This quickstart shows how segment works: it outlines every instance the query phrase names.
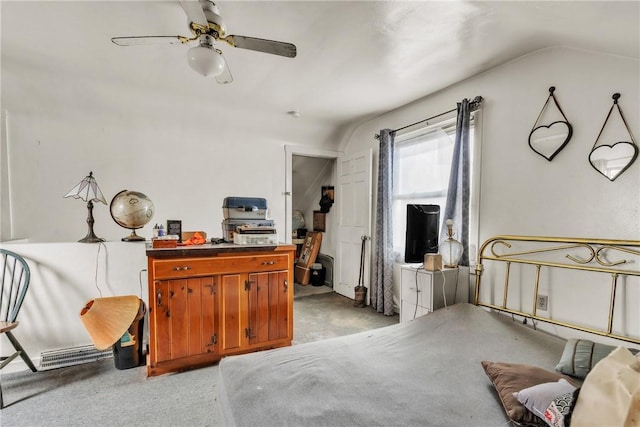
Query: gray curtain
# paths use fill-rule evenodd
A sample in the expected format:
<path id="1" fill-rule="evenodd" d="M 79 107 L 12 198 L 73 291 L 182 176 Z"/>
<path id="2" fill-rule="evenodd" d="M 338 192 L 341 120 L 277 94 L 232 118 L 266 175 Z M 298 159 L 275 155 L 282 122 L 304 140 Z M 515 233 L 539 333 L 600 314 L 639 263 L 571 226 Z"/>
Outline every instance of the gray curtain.
<path id="1" fill-rule="evenodd" d="M 394 143 L 395 133 L 388 129 L 382 129 L 379 138 L 380 143 L 378 165 L 377 199 L 376 212 L 374 259 L 374 275 L 371 285 L 370 295 L 372 307 L 379 312 L 389 316 L 394 314 L 393 301 L 393 287 L 392 282 L 393 262 L 392 208 Z"/>
<path id="2" fill-rule="evenodd" d="M 440 242 L 446 240 L 447 236 L 445 221 L 451 218 L 454 222 L 454 238 L 460 242 L 465 250 L 458 265 L 469 266 L 469 209 L 470 187 L 470 150 L 469 143 L 470 103 L 466 98 L 457 104 L 457 116 L 456 135 L 445 208 L 443 217 L 443 225 L 440 235 Z"/>

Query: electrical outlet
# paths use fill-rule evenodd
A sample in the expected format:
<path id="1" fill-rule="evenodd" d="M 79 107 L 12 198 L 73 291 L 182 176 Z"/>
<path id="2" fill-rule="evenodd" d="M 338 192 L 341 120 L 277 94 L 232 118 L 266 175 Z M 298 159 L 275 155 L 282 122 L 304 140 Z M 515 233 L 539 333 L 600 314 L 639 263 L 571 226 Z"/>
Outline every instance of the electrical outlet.
<path id="1" fill-rule="evenodd" d="M 537 309 L 544 311 L 547 311 L 548 307 L 548 296 L 546 295 L 538 295 L 537 300 Z"/>

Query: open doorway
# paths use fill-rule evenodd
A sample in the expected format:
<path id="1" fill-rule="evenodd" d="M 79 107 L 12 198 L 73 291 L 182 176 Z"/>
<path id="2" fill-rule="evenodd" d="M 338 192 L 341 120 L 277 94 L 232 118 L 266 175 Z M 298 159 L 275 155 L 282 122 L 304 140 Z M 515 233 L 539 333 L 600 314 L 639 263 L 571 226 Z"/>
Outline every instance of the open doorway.
<path id="1" fill-rule="evenodd" d="M 315 269 L 313 277 L 306 281 L 296 280 L 295 297 L 312 294 L 333 292 L 333 262 L 336 252 L 336 218 L 335 210 L 331 209 L 327 212 L 320 214 L 321 208 L 320 203 L 324 190 L 335 185 L 337 159 L 340 153 L 295 146 L 287 146 L 285 150 L 287 159 L 287 195 L 286 218 L 287 241 L 298 245 L 301 251 L 306 232 L 317 231 L 322 232 L 322 240 L 319 252 L 316 258 L 313 262 Z"/>
<path id="2" fill-rule="evenodd" d="M 292 219 L 293 205 L 292 201 L 293 161 L 294 156 L 331 159 L 333 167 L 332 180 L 335 185 L 335 203 L 326 218 L 325 234 L 327 243 L 322 244 L 321 252 L 332 256 L 334 260 L 333 277 L 333 289 L 338 293 L 351 299 L 355 297 L 354 290 L 361 276 L 364 286 L 368 287 L 371 266 L 370 259 L 366 254 L 370 253 L 363 244 L 371 235 L 372 171 L 372 149 L 360 152 L 347 154 L 298 146 L 285 146 L 286 164 L 286 187 L 285 228 L 288 232 L 286 238 L 288 243 L 292 243 Z M 317 197 L 320 197 L 322 184 L 318 184 Z M 365 256 L 361 256 L 361 248 L 365 248 Z"/>
<path id="3" fill-rule="evenodd" d="M 292 190 L 291 194 L 292 216 L 292 241 L 297 244 L 301 251 L 309 232 L 321 232 L 322 239 L 319 252 L 311 262 L 312 269 L 309 274 L 309 280 L 300 280 L 297 276 L 295 292 L 296 297 L 333 291 L 333 261 L 335 252 L 334 235 L 334 217 L 328 204 L 324 202 L 329 189 L 334 189 L 334 182 L 336 159 L 292 155 Z"/>

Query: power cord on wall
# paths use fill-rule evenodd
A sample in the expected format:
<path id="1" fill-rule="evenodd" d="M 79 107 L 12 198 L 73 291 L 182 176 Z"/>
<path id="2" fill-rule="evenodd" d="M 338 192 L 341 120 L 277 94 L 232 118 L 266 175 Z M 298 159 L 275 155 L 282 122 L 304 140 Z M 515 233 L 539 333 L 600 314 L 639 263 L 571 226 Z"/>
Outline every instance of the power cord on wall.
<path id="1" fill-rule="evenodd" d="M 448 306 L 447 301 L 445 288 L 446 282 L 446 277 L 443 269 L 439 269 L 440 272 L 442 276 L 442 290 L 444 303 L 444 307 L 447 308 Z M 454 299 L 454 304 L 455 302 L 455 297 Z"/>
<path id="2" fill-rule="evenodd" d="M 416 299 L 416 303 L 415 303 L 413 319 L 415 319 L 417 315 L 417 308 L 419 304 L 419 292 L 420 292 L 418 280 L 418 273 L 421 268 L 424 268 L 424 264 L 422 264 L 415 268 L 415 279 Z"/>
<path id="3" fill-rule="evenodd" d="M 98 284 L 99 261 L 99 257 L 102 246 L 107 250 L 107 248 L 104 242 L 98 242 L 98 249 L 96 255 L 96 263 L 94 280 L 95 286 L 98 291 L 101 298 L 103 297 L 102 291 Z M 142 273 L 147 271 L 147 269 L 141 269 L 139 272 L 140 299 L 142 299 L 143 291 L 142 277 Z"/>
<path id="4" fill-rule="evenodd" d="M 102 246 L 104 246 L 106 252 L 106 245 L 102 242 L 98 242 L 98 247 L 96 256 L 95 271 L 95 275 L 94 280 L 95 286 L 97 289 L 101 298 L 103 297 L 102 292 L 99 286 L 98 285 L 98 277 L 99 259 L 100 251 Z"/>
<path id="5" fill-rule="evenodd" d="M 142 273 L 147 271 L 147 269 L 141 269 L 139 272 L 139 277 L 140 295 L 141 300 L 142 298 L 143 287 L 142 282 Z"/>

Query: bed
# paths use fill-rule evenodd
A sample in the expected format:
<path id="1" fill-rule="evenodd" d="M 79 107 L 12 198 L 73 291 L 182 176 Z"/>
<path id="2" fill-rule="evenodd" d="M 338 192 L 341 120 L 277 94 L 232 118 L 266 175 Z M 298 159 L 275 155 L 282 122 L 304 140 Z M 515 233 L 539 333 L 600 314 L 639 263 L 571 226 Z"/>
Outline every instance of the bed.
<path id="1" fill-rule="evenodd" d="M 408 322 L 357 334 L 246 355 L 225 358 L 220 363 L 217 400 L 222 422 L 224 426 L 411 426 L 415 425 L 500 426 L 510 424 L 552 425 L 533 410 L 539 410 L 529 401 L 513 401 L 513 391 L 521 392 L 517 399 L 537 397 L 539 387 L 572 384 L 571 393 L 561 393 L 572 404 L 568 414 L 575 409 L 582 416 L 590 416 L 585 402 L 579 412 L 577 406 L 593 397 L 591 376 L 595 377 L 596 369 L 611 364 L 607 359 L 622 339 L 632 348 L 640 343 L 640 332 L 627 325 L 635 319 L 626 301 L 637 297 L 640 259 L 640 241 L 552 238 L 520 236 L 497 236 L 484 243 L 479 252 L 476 274 L 474 304 L 459 303 Z M 576 273 L 581 282 L 590 282 L 610 298 L 593 297 L 593 292 L 584 292 L 585 300 L 605 301 L 604 314 L 581 299 L 571 302 L 594 312 L 589 317 L 605 325 L 592 325 L 568 320 L 557 303 L 543 312 L 537 309 L 538 296 L 551 290 L 550 278 L 559 278 L 564 286 L 583 286 L 568 278 L 567 273 Z M 587 345 L 590 359 L 600 350 L 602 362 L 594 363 L 582 376 L 559 368 L 569 352 L 572 364 Z M 582 336 L 568 340 L 554 335 L 556 328 L 569 328 Z M 624 400 L 621 417 L 633 423 L 632 402 Z M 640 413 L 640 391 L 632 391 L 632 400 L 637 395 L 637 406 Z M 546 331 L 541 329 L 542 322 L 550 326 Z M 638 362 L 638 382 L 640 390 L 640 366 Z"/>

